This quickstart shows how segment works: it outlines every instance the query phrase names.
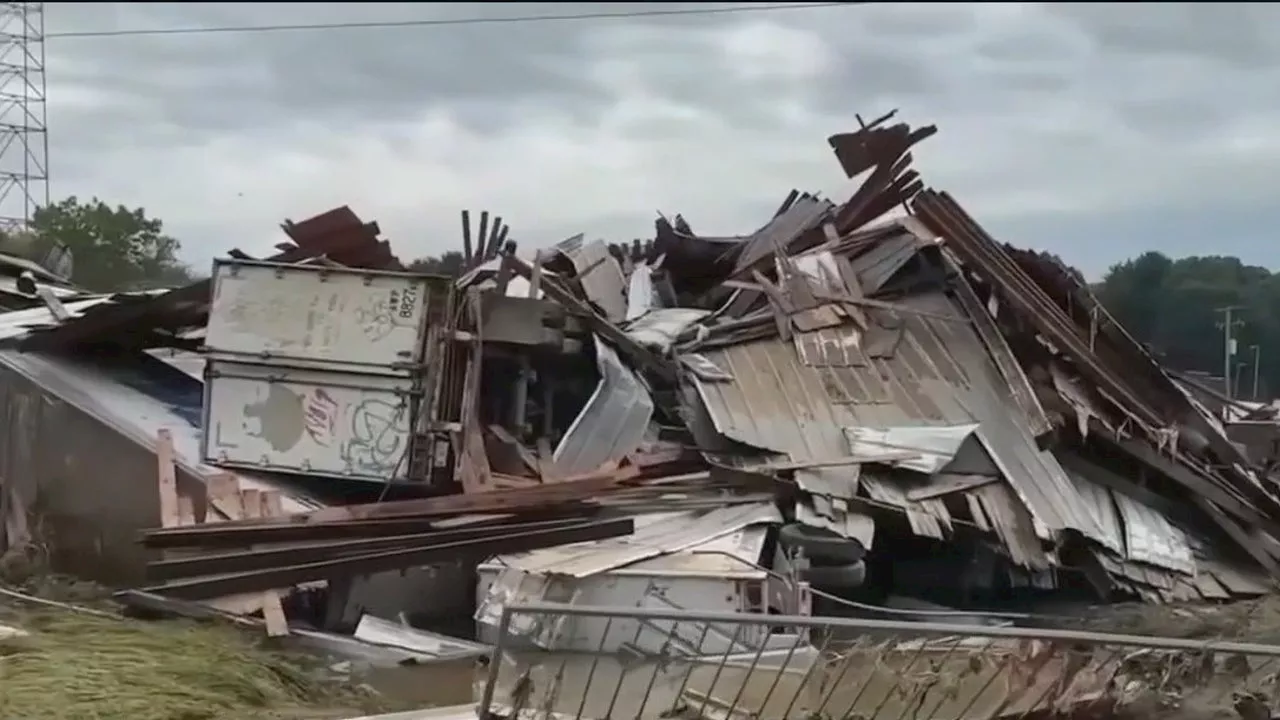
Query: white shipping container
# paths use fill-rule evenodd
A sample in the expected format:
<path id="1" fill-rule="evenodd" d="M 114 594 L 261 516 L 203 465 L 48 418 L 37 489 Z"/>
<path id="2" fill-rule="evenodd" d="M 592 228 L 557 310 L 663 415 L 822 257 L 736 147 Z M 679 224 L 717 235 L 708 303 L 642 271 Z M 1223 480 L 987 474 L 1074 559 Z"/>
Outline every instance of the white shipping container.
<path id="1" fill-rule="evenodd" d="M 403 273 L 219 259 L 214 266 L 212 296 L 205 343 L 211 355 L 253 362 L 268 362 L 316 368 L 395 374 L 405 373 L 420 360 L 426 318 L 427 280 Z"/>
<path id="2" fill-rule="evenodd" d="M 220 465 L 383 482 L 401 479 L 407 474 L 413 403 L 413 380 L 402 377 L 362 375 L 212 361 L 206 370 L 204 406 L 205 421 L 201 444 L 204 462 Z"/>

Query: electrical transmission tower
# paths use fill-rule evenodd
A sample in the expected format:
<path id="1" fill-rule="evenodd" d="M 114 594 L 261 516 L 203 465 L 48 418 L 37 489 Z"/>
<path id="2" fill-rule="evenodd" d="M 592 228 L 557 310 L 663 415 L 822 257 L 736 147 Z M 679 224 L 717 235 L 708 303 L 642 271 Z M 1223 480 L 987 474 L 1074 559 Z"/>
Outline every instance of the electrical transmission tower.
<path id="1" fill-rule="evenodd" d="M 27 226 L 36 208 L 48 204 L 48 150 L 44 32 L 44 3 L 4 2 L 0 4 L 0 231 Z"/>

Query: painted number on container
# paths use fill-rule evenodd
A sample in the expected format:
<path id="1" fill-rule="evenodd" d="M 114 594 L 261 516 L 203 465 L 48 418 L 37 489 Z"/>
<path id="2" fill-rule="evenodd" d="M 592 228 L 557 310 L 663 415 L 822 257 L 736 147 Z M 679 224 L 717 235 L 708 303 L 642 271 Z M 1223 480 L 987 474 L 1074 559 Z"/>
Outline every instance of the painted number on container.
<path id="1" fill-rule="evenodd" d="M 402 290 L 392 290 L 390 293 L 390 306 L 400 319 L 410 319 L 413 317 L 417 302 L 417 290 L 413 287 L 409 287 Z"/>

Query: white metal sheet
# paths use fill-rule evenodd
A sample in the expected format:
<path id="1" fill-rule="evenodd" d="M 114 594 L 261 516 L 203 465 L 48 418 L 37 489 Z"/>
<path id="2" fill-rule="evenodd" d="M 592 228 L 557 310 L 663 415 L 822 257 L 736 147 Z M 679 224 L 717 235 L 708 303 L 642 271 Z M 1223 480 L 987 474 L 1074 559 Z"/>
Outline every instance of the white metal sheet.
<path id="1" fill-rule="evenodd" d="M 502 564 L 531 572 L 580 578 L 628 566 L 650 559 L 687 550 L 697 550 L 701 545 L 749 526 L 782 522 L 782 517 L 777 507 L 768 502 L 727 506 L 708 511 L 697 511 L 661 514 L 657 519 L 639 521 L 630 536 L 558 546 L 499 558 Z"/>
<path id="2" fill-rule="evenodd" d="M 205 431 L 201 444 L 205 461 L 216 464 L 384 482 L 402 477 L 406 471 L 412 412 L 411 378 L 369 376 L 211 361 L 205 384 Z"/>
<path id="3" fill-rule="evenodd" d="M 1191 575 L 1196 573 L 1196 562 L 1184 533 L 1170 522 L 1158 511 L 1121 493 L 1112 491 L 1124 525 L 1127 556 L 1132 561 L 1142 562 Z"/>
<path id="4" fill-rule="evenodd" d="M 255 362 L 283 362 L 321 369 L 355 366 L 357 372 L 403 372 L 420 357 L 427 299 L 426 279 L 407 274 L 273 263 L 218 261 L 214 266 L 213 293 L 205 340 L 211 354 L 234 357 L 252 356 Z"/>

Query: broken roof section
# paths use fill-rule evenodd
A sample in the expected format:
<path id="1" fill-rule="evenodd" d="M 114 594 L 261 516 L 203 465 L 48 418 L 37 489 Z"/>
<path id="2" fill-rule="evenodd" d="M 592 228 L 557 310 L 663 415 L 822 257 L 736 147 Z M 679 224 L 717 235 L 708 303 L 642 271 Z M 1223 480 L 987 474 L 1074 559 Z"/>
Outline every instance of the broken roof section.
<path id="1" fill-rule="evenodd" d="M 950 196 L 927 189 L 912 165 L 911 148 L 936 130 L 914 129 L 887 116 L 829 141 L 844 170 L 864 180 L 844 203 L 793 190 L 754 233 L 704 238 L 680 215 L 657 220 L 653 242 L 614 246 L 578 236 L 522 257 L 501 220 L 482 214 L 477 233 L 464 213 L 463 276 L 424 340 L 444 349 L 423 366 L 407 478 L 455 495 L 430 501 L 475 512 L 540 512 L 572 505 L 582 514 L 668 510 L 684 503 L 741 504 L 747 488 L 772 492 L 787 521 L 823 528 L 864 546 L 873 562 L 900 563 L 911 551 L 954 558 L 935 569 L 968 588 L 1091 586 L 1100 594 L 1162 601 L 1256 593 L 1280 556 L 1280 499 L 1208 411 L 1107 315 L 1077 276 L 1048 258 L 997 243 Z M 209 307 L 207 283 L 158 295 L 118 296 L 85 305 L 67 302 L 66 317 L 14 319 L 25 349 L 61 349 L 111 342 L 196 344 Z M 346 266 L 385 268 L 397 264 L 372 227 L 343 209 L 286 228 L 295 242 L 272 260 L 297 262 L 321 255 Z M 317 519 L 423 515 L 418 500 L 330 510 Z M 607 564 L 616 544 L 583 555 L 583 568 Z"/>
<path id="2" fill-rule="evenodd" d="M 1084 575 L 1101 591 L 1163 601 L 1256 591 L 1259 572 L 1275 573 L 1280 522 L 1280 498 L 1227 436 L 1219 422 L 1104 311 L 1077 274 L 1046 257 L 997 243 L 948 195 L 927 189 L 911 165 L 910 148 L 936 131 L 890 123 L 892 113 L 855 132 L 831 137 L 830 144 L 849 177 L 865 175 L 860 188 L 842 205 L 794 190 L 762 229 L 746 236 L 701 238 L 682 216 L 659 219 L 654 242 L 614 248 L 611 268 L 607 302 L 597 281 L 581 283 L 587 300 L 595 301 L 596 329 L 614 324 L 676 371 L 675 382 L 658 376 L 610 337 L 657 397 L 655 423 L 678 425 L 711 463 L 784 478 L 795 487 L 795 518 L 872 543 L 875 533 L 898 532 L 886 518 L 904 517 L 911 533 L 947 543 L 977 541 L 993 548 L 1023 583 L 1044 587 L 1082 552 L 1091 559 Z M 680 324 L 663 314 L 681 312 Z M 560 282 L 573 283 L 572 269 Z"/>
<path id="3" fill-rule="evenodd" d="M 184 287 L 155 294 L 118 294 L 111 303 L 99 303 L 76 318 L 46 329 L 35 329 L 20 343 L 23 350 L 58 351 L 80 346 L 102 344 L 115 345 L 125 344 L 140 348 L 163 345 L 174 347 L 196 347 L 196 341 L 181 342 L 184 332 L 205 326 L 210 302 L 210 279 L 205 279 Z M 377 223 L 361 221 L 346 205 L 297 223 L 286 221 L 281 227 L 292 242 L 278 245 L 279 253 L 266 259 L 274 262 L 293 263 L 322 258 L 350 267 L 377 269 L 398 269 L 402 266 L 392 254 L 388 243 L 378 237 L 379 229 Z M 231 251 L 233 257 L 244 259 L 249 257 L 241 251 Z"/>
<path id="4" fill-rule="evenodd" d="M 907 533 L 967 554 L 993 554 L 986 577 L 964 581 L 1050 588 L 1071 573 L 1104 594 L 1162 600 L 1248 594 L 1266 572 L 1276 573 L 1280 500 L 1206 410 L 1106 314 L 1078 276 L 1050 259 L 997 243 L 948 195 L 929 190 L 912 165 L 911 148 L 937 131 L 894 122 L 892 113 L 828 141 L 846 173 L 863 181 L 842 204 L 794 189 L 755 232 L 735 236 L 702 237 L 681 214 L 657 219 L 653 241 L 610 246 L 578 236 L 523 258 L 505 234 L 476 253 L 467 242 L 460 356 L 470 359 L 451 379 L 458 431 L 452 439 L 465 492 L 551 483 L 595 470 L 631 466 L 646 480 L 699 469 L 772 478 L 789 520 L 824 528 L 880 550 L 879 536 Z"/>

